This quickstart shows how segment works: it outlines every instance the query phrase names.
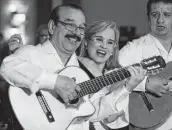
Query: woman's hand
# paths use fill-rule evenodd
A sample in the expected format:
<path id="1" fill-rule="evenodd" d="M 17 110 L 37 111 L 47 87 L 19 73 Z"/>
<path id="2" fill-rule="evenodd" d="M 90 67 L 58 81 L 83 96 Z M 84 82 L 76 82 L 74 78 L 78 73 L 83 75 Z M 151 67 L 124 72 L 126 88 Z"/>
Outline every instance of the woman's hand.
<path id="1" fill-rule="evenodd" d="M 19 48 L 24 45 L 23 44 L 22 38 L 20 34 L 15 34 L 11 36 L 8 41 L 9 49 L 11 53 L 13 53 Z"/>
<path id="2" fill-rule="evenodd" d="M 163 96 L 163 94 L 167 93 L 169 90 L 170 89 L 168 83 L 170 82 L 166 79 L 163 79 L 159 77 L 155 76 L 149 76 L 146 83 L 146 87 L 145 87 L 147 91 L 148 91 L 157 95 L 158 96 Z"/>
<path id="3" fill-rule="evenodd" d="M 146 75 L 147 74 L 147 70 L 146 70 L 142 68 L 137 66 L 135 67 L 130 66 L 129 68 L 128 66 L 128 71 L 130 72 L 131 76 L 126 82 L 126 88 L 129 92 L 134 91 L 132 90 L 138 86 L 136 85 L 139 85 Z"/>

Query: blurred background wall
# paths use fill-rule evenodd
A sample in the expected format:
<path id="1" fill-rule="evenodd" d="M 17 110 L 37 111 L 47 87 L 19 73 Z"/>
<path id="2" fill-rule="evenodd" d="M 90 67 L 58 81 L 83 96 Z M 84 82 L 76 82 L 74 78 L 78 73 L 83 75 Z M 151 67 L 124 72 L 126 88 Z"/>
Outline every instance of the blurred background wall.
<path id="1" fill-rule="evenodd" d="M 5 39 L 8 39 L 12 34 L 17 33 L 22 33 L 22 37 L 26 44 L 33 44 L 35 36 L 35 32 L 39 25 L 43 24 L 47 24 L 49 17 L 50 12 L 54 7 L 63 3 L 67 3 L 68 2 L 72 3 L 79 4 L 84 8 L 85 14 L 87 18 L 87 25 L 97 20 L 106 20 L 106 19 L 115 21 L 120 30 L 121 34 L 120 43 L 123 46 L 127 42 L 125 41 L 131 40 L 147 33 L 148 31 L 148 26 L 146 12 L 146 6 L 147 0 L 0 0 L 0 30 L 3 34 Z"/>
<path id="2" fill-rule="evenodd" d="M 81 2 L 85 11 L 86 15 L 88 19 L 88 23 L 90 23 L 96 20 L 100 20 L 100 19 L 104 20 L 109 19 L 107 20 L 112 20 L 116 22 L 118 26 L 134 26 L 137 28 L 136 33 L 140 35 L 147 33 L 148 29 L 147 24 L 146 10 L 146 6 L 147 0 L 81 0 Z"/>
<path id="3" fill-rule="evenodd" d="M 42 24 L 47 24 L 48 22 L 50 13 L 52 9 L 52 4 L 53 6 L 52 0 L 34 0 L 37 1 L 37 7 L 36 5 L 37 15 L 37 27 Z"/>

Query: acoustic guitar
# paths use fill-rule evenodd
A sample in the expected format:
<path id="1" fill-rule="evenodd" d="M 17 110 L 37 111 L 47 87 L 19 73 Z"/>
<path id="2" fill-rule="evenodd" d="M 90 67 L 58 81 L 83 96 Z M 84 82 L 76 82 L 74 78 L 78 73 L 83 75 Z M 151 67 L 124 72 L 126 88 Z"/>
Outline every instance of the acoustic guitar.
<path id="1" fill-rule="evenodd" d="M 67 76 L 76 80 L 76 83 L 81 87 L 81 91 L 77 93 L 78 98 L 74 100 L 67 104 L 66 104 L 59 98 L 58 98 L 51 92 L 40 90 L 34 94 L 29 94 L 21 88 L 11 86 L 9 89 L 9 98 L 14 112 L 16 116 L 22 127 L 26 130 L 66 130 L 69 126 L 71 127 L 76 124 L 81 123 L 83 118 L 81 117 L 88 117 L 94 113 L 95 109 L 89 99 L 89 95 L 98 91 L 102 88 L 109 85 L 125 79 L 131 76 L 129 72 L 126 68 L 121 68 L 105 75 L 100 76 L 90 80 L 88 75 L 80 68 L 75 66 L 67 67 L 58 73 L 61 75 Z M 165 63 L 162 57 L 157 56 L 143 60 L 141 63 L 134 65 L 139 65 L 146 69 L 151 73 L 154 70 L 160 69 L 165 67 Z"/>
<path id="2" fill-rule="evenodd" d="M 172 109 L 172 93 L 169 89 L 169 92 L 165 94 L 161 97 L 159 97 L 153 94 L 148 92 L 144 92 L 134 91 L 130 94 L 129 103 L 129 115 L 130 123 L 136 127 L 141 128 L 147 129 L 149 128 L 154 129 L 164 123 L 171 113 Z M 153 76 L 161 77 L 159 78 L 164 78 L 170 81 L 172 80 L 172 62 L 169 62 L 163 70 L 159 73 Z M 169 85 L 172 89 L 172 82 L 170 82 Z"/>

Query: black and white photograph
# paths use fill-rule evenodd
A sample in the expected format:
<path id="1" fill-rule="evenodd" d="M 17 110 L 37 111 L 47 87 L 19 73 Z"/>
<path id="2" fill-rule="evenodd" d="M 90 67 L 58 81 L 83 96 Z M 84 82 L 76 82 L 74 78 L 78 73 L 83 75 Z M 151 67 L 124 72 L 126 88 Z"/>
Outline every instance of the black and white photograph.
<path id="1" fill-rule="evenodd" d="M 172 0 L 0 0 L 0 130 L 172 130 Z"/>

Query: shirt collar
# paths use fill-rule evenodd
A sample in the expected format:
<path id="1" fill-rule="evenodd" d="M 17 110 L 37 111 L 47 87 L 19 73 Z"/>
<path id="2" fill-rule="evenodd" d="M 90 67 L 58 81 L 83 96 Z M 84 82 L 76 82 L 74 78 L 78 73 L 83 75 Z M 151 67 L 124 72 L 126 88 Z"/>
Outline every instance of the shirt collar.
<path id="1" fill-rule="evenodd" d="M 46 53 L 57 54 L 56 50 L 52 44 L 48 39 L 46 42 L 42 44 L 42 47 L 43 49 Z"/>
<path id="2" fill-rule="evenodd" d="M 157 47 L 159 49 L 167 53 L 167 52 L 161 43 L 156 37 L 151 34 L 150 35 L 151 38 L 152 36 L 153 42 Z"/>
<path id="3" fill-rule="evenodd" d="M 73 54 L 70 58 L 66 66 L 75 65 L 79 66 L 77 65 L 79 65 L 78 60 L 76 54 L 77 53 L 73 53 Z"/>
<path id="4" fill-rule="evenodd" d="M 46 42 L 42 44 L 42 49 L 43 49 L 45 53 L 51 54 L 55 54 L 58 55 L 58 56 L 61 62 L 61 60 L 59 56 L 51 42 L 48 40 Z M 78 66 L 78 62 L 77 58 L 76 53 L 73 53 L 68 62 L 66 66 L 73 65 L 75 62 Z"/>

